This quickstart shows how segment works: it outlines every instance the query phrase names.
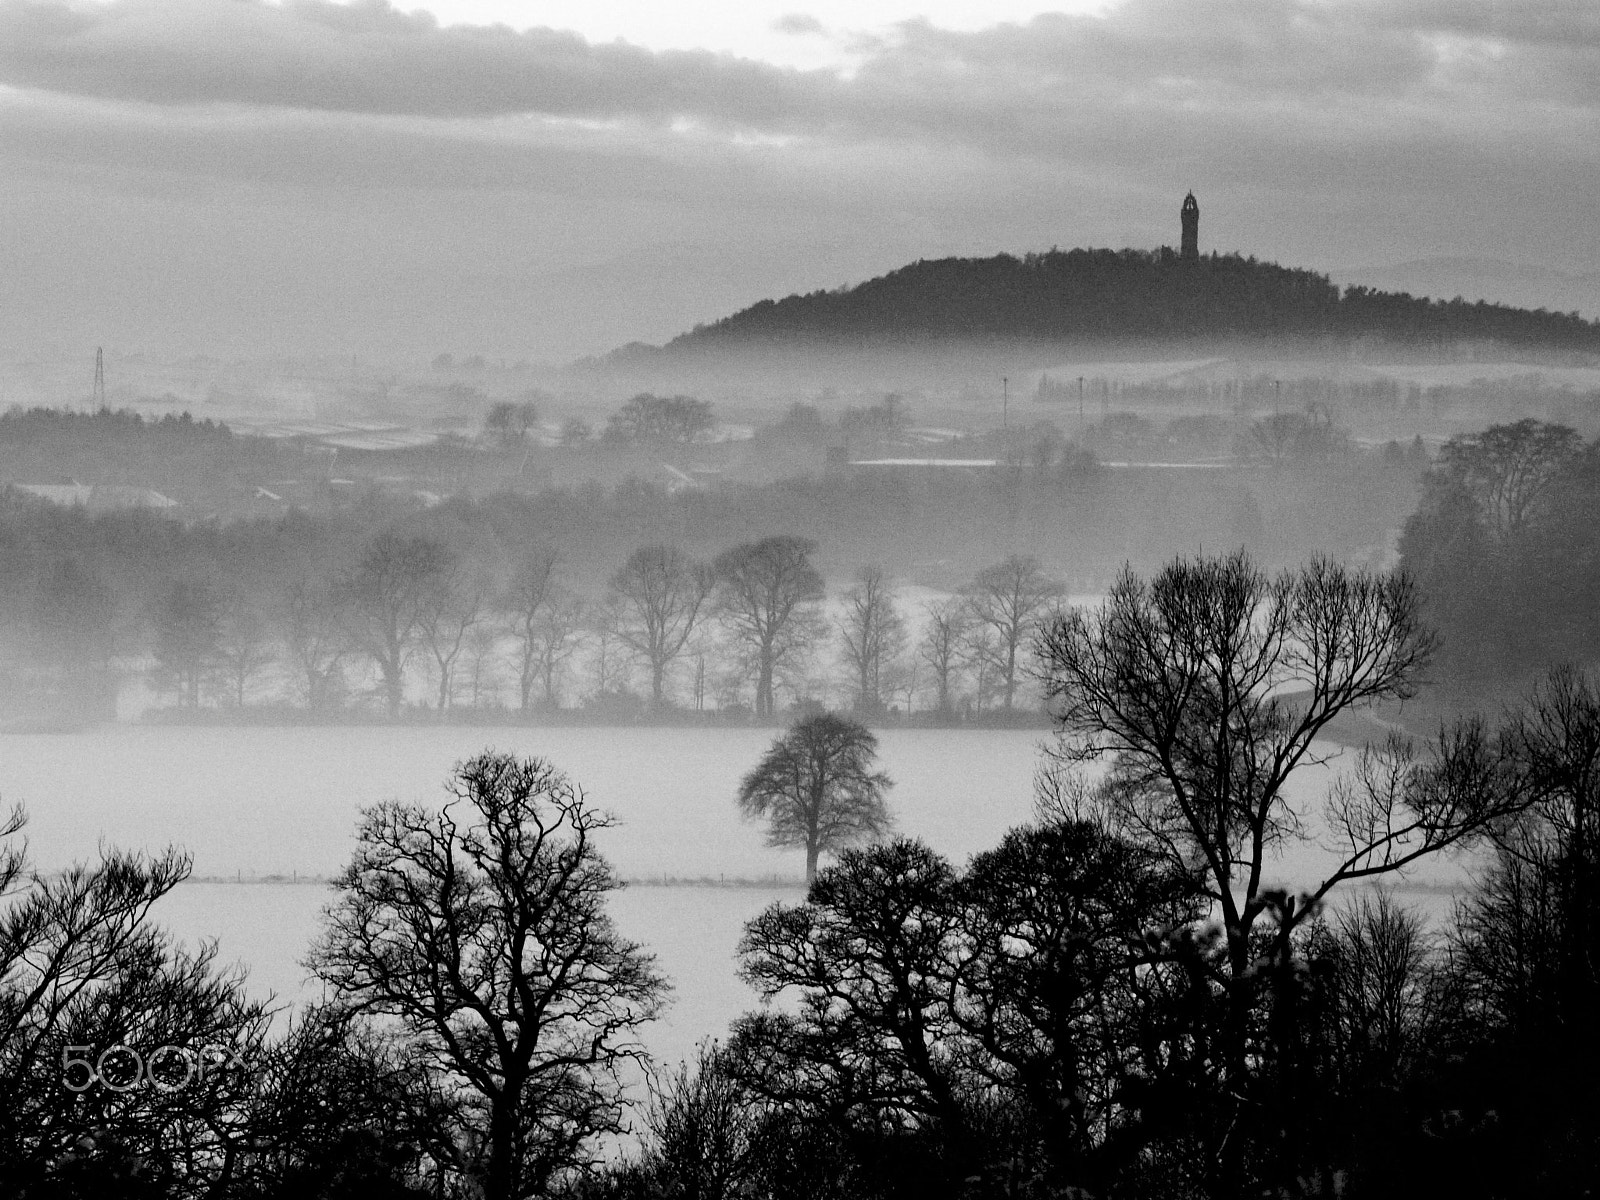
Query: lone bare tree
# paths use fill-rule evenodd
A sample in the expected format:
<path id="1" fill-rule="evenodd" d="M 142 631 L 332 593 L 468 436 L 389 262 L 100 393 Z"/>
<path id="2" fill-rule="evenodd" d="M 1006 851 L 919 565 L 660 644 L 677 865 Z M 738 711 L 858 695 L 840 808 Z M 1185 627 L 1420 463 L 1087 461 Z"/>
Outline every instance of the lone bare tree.
<path id="1" fill-rule="evenodd" d="M 650 671 L 652 703 L 658 707 L 665 703 L 665 686 L 668 669 L 682 653 L 700 621 L 715 580 L 711 569 L 676 548 L 657 544 L 636 549 L 610 582 L 620 620 L 614 628 L 620 639 L 632 650 Z"/>
<path id="2" fill-rule="evenodd" d="M 989 655 L 999 676 L 1004 709 L 1012 710 L 1018 679 L 1019 656 L 1027 650 L 1041 621 L 1052 604 L 1064 591 L 1061 585 L 1045 573 L 1037 560 L 1031 556 L 1013 555 L 979 573 L 965 591 L 973 623 L 993 634 Z"/>
<path id="3" fill-rule="evenodd" d="M 617 932 L 604 907 L 618 880 L 592 844 L 595 833 L 611 824 L 562 773 L 543 760 L 486 753 L 457 766 L 445 808 L 389 802 L 364 811 L 354 858 L 337 882 L 338 895 L 307 963 L 352 1015 L 380 1018 L 414 1057 L 433 1064 L 451 1098 L 437 1114 L 439 1146 L 453 1148 L 454 1166 L 492 1200 L 545 1195 L 565 1174 L 594 1160 L 602 1138 L 623 1132 L 621 1067 L 644 1056 L 633 1031 L 659 1013 L 666 988 L 649 955 Z"/>
<path id="4" fill-rule="evenodd" d="M 854 677 L 856 711 L 867 715 L 880 713 L 885 706 L 883 696 L 887 686 L 886 671 L 892 672 L 906 646 L 905 623 L 896 606 L 889 582 L 880 568 L 870 565 L 858 572 L 855 585 L 844 596 L 844 612 L 840 624 L 840 638 L 844 659 Z"/>
<path id="5" fill-rule="evenodd" d="M 1228 1104 L 1252 1104 L 1250 1034 L 1255 1006 L 1271 973 L 1256 969 L 1265 938 L 1280 964 L 1288 963 L 1294 930 L 1340 882 L 1387 874 L 1483 830 L 1506 811 L 1497 760 L 1478 726 L 1468 724 L 1445 735 L 1427 758 L 1398 737 L 1367 751 L 1328 797 L 1322 821 L 1337 852 L 1330 868 L 1299 897 L 1268 885 L 1269 858 L 1284 841 L 1303 837 L 1306 817 L 1284 786 L 1298 766 L 1323 760 L 1313 743 L 1337 716 L 1361 705 L 1411 694 L 1434 641 L 1419 619 L 1419 597 L 1406 575 L 1356 572 L 1322 559 L 1270 579 L 1241 552 L 1224 558 L 1179 560 L 1148 582 L 1125 570 L 1099 609 L 1058 613 L 1040 637 L 1040 655 L 1066 761 L 1109 760 L 1111 771 L 1102 793 L 1102 812 L 1122 832 L 1192 875 L 1220 912 L 1224 944 L 1216 981 L 1223 991 L 1220 1092 Z M 1208 1180 L 1213 1196 L 1241 1194 L 1245 1139 L 1225 1135 L 1232 1119 L 1223 1121 Z"/>
<path id="6" fill-rule="evenodd" d="M 860 724 L 838 715 L 825 713 L 802 720 L 775 741 L 758 764 L 741 782 L 738 801 L 745 818 L 768 821 L 768 844 L 775 847 L 804 846 L 807 883 L 815 879 L 819 855 L 885 834 L 893 826 L 884 795 L 893 784 L 886 773 L 872 770 L 878 744 L 873 734 Z"/>
<path id="7" fill-rule="evenodd" d="M 729 630 L 753 655 L 757 673 L 755 705 L 757 716 L 771 716 L 775 710 L 774 683 L 778 670 L 802 651 L 817 636 L 819 623 L 814 604 L 824 597 L 824 582 L 809 558 L 817 544 L 806 538 L 775 536 L 733 547 L 718 557 L 713 565 L 719 582 L 718 611 Z"/>

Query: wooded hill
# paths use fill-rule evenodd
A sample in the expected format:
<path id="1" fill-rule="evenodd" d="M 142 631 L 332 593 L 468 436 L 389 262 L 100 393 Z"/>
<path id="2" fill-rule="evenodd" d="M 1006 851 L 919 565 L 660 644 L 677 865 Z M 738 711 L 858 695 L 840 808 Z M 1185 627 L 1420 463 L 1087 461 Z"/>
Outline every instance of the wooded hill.
<path id="1" fill-rule="evenodd" d="M 1156 251 L 1081 249 L 1024 255 L 922 260 L 856 286 L 764 301 L 672 340 L 667 348 L 674 351 L 820 342 L 854 347 L 971 340 L 1102 341 L 1266 338 L 1369 339 L 1418 347 L 1492 341 L 1522 348 L 1600 353 L 1600 324 L 1578 316 L 1459 299 L 1444 301 L 1353 286 L 1342 289 L 1324 275 L 1232 254 L 1185 261 L 1168 247 Z"/>

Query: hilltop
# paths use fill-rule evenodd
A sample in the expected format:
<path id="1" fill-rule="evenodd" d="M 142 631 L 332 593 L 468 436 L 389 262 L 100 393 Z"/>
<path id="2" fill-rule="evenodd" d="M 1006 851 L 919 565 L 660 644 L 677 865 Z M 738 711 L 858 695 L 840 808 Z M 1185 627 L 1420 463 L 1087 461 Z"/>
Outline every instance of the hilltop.
<path id="1" fill-rule="evenodd" d="M 1354 285 L 1342 288 L 1325 275 L 1228 253 L 1187 260 L 1166 248 L 1154 251 L 1090 249 L 919 261 L 854 286 L 761 302 L 671 340 L 667 353 L 752 347 L 825 346 L 854 349 L 919 347 L 961 342 L 1098 343 L 1292 339 L 1334 343 L 1376 342 L 1414 350 L 1445 350 L 1464 343 L 1494 343 L 1515 349 L 1600 354 L 1600 324 L 1578 316 L 1479 301 L 1439 300 Z"/>

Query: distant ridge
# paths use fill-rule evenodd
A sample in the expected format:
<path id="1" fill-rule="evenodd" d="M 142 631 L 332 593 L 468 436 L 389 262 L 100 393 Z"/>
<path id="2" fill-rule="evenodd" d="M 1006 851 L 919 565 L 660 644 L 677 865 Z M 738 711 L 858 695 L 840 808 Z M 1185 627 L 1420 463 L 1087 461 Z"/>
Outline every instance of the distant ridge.
<path id="1" fill-rule="evenodd" d="M 1290 338 L 1347 341 L 1371 339 L 1408 346 L 1439 349 L 1465 342 L 1495 342 L 1518 348 L 1600 354 L 1600 324 L 1577 316 L 1491 303 L 1431 299 L 1354 285 L 1341 288 L 1325 275 L 1231 254 L 1186 261 L 1165 247 L 1157 251 L 1088 249 L 990 257 L 922 260 L 854 286 L 764 301 L 675 338 L 663 349 L 670 354 L 723 348 L 817 344 L 861 348 L 981 341 L 1075 342 Z"/>

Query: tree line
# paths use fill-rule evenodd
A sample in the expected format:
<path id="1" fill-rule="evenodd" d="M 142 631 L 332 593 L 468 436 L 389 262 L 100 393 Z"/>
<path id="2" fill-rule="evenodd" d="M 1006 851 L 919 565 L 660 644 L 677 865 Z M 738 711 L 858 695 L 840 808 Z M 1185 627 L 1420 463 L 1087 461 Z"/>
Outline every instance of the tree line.
<path id="1" fill-rule="evenodd" d="M 23 1200 L 61 1196 L 746 1198 L 1411 1196 L 1581 1196 L 1597 1184 L 1595 820 L 1600 761 L 1600 690 L 1587 674 L 1557 668 L 1495 722 L 1464 716 L 1424 742 L 1395 735 L 1367 745 L 1314 805 L 1285 785 L 1325 753 L 1320 736 L 1344 714 L 1412 693 L 1436 646 L 1411 580 L 1315 562 L 1271 576 L 1236 555 L 1176 562 L 1149 579 L 1126 574 L 1100 610 L 1058 613 L 1036 635 L 1060 742 L 1041 773 L 1035 818 L 963 865 L 893 831 L 869 732 L 833 713 L 804 718 L 750 771 L 737 801 L 782 843 L 831 854 L 800 903 L 777 903 L 747 924 L 738 951 L 745 979 L 769 1000 L 688 1064 L 654 1072 L 633 1153 L 606 1150 L 626 1126 L 628 1072 L 645 1061 L 637 1031 L 664 1010 L 666 979 L 605 914 L 616 880 L 597 847 L 609 820 L 551 763 L 488 753 L 456 766 L 444 806 L 390 801 L 367 810 L 308 959 L 325 997 L 278 1032 L 207 955 L 184 955 L 149 921 L 150 906 L 186 874 L 184 856 L 119 854 L 49 877 L 29 871 L 13 814 L 0 867 L 0 1178 Z M 1474 877 L 1451 919 L 1431 930 L 1381 889 L 1351 898 L 1349 889 L 1459 849 L 1473 850 Z M 1276 852 L 1315 841 L 1325 855 L 1282 884 Z"/>
<path id="2" fill-rule="evenodd" d="M 705 560 L 667 542 L 636 547 L 593 592 L 572 581 L 563 551 L 542 544 L 518 551 L 459 526 L 446 531 L 402 523 L 229 580 L 202 557 L 149 580 L 142 641 L 129 633 L 113 586 L 77 556 L 46 556 L 17 622 L 27 643 L 22 680 L 32 695 L 64 697 L 79 714 L 112 713 L 119 657 L 146 650 L 149 682 L 178 709 L 293 705 L 324 717 L 353 706 L 375 705 L 393 719 L 410 709 L 552 712 L 579 705 L 603 717 L 666 717 L 672 710 L 727 710 L 771 719 L 781 707 L 840 697 L 843 706 L 872 719 L 917 707 L 950 720 L 960 713 L 1037 708 L 1029 683 L 1029 639 L 1065 587 L 1030 556 L 1012 556 L 979 572 L 957 593 L 912 610 L 880 567 L 863 567 L 830 607 L 812 540 L 782 534 L 743 542 Z M 235 557 L 214 543 L 206 559 Z"/>
<path id="3" fill-rule="evenodd" d="M 163 592 L 152 615 L 154 677 L 176 695 L 179 706 L 196 707 L 208 697 L 241 708 L 252 699 L 254 683 L 275 663 L 286 671 L 292 693 L 303 706 L 325 713 L 356 700 L 363 675 L 390 718 L 403 713 L 419 675 L 431 685 L 427 706 L 442 714 L 458 707 L 503 708 L 507 688 L 519 713 L 554 712 L 576 697 L 604 712 L 664 716 L 677 708 L 726 709 L 772 719 L 784 703 L 803 706 L 836 692 L 853 712 L 876 719 L 917 702 L 947 719 L 959 710 L 1026 708 L 1031 636 L 1064 590 L 1033 558 L 1015 555 L 977 574 L 959 595 L 923 606 L 921 634 L 913 638 L 905 608 L 882 569 L 864 567 L 840 597 L 837 616 L 827 613 L 825 581 L 812 561 L 816 544 L 783 534 L 736 545 L 705 561 L 664 543 L 638 547 L 614 570 L 600 596 L 583 595 L 563 578 L 561 552 L 540 547 L 507 562 L 468 557 L 448 541 L 387 529 L 362 544 L 354 562 L 321 577 L 294 579 L 268 616 L 260 599 L 180 579 Z"/>

